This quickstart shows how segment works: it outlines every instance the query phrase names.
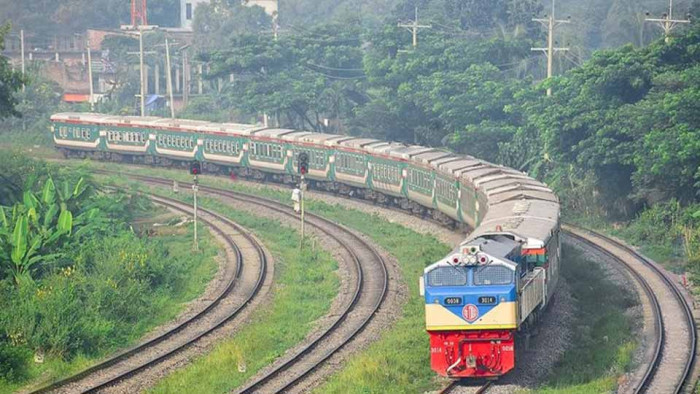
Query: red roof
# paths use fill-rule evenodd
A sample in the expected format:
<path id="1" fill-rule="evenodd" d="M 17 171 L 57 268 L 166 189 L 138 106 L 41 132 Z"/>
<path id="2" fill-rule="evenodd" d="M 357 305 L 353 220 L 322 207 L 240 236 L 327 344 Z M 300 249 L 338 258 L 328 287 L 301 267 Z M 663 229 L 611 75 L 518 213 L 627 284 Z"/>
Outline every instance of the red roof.
<path id="1" fill-rule="evenodd" d="M 79 94 L 65 93 L 63 99 L 66 102 L 89 102 L 89 94 Z"/>

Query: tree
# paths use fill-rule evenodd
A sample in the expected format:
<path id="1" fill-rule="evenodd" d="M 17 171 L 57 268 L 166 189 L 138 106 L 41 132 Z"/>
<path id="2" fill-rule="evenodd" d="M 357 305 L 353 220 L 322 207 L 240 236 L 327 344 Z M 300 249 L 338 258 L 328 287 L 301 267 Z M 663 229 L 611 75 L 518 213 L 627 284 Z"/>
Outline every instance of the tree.
<path id="1" fill-rule="evenodd" d="M 51 251 L 64 237 L 73 234 L 73 228 L 77 228 L 76 235 L 80 232 L 85 232 L 93 223 L 88 223 L 99 213 L 95 208 L 77 215 L 81 199 L 90 186 L 82 177 L 73 185 L 67 179 L 62 183 L 60 188 L 56 188 L 53 180 L 50 176 L 46 181 L 39 195 L 34 194 L 31 190 L 24 190 L 23 201 L 15 204 L 9 212 L 5 212 L 5 208 L 0 207 L 0 259 L 14 276 L 15 282 L 19 285 L 33 279 L 31 273 L 34 267 L 42 262 L 51 260 L 58 256 Z"/>
<path id="2" fill-rule="evenodd" d="M 18 102 L 15 93 L 20 90 L 22 86 L 25 82 L 20 73 L 12 70 L 7 58 L 3 56 L 0 59 L 0 119 L 6 118 L 10 116 L 18 116 L 21 114 L 15 109 Z M 0 50 L 4 50 L 4 40 L 10 29 L 10 25 L 4 25 L 0 30 Z"/>
<path id="3" fill-rule="evenodd" d="M 225 92 L 236 109 L 255 117 L 262 112 L 272 116 L 285 126 L 318 131 L 329 130 L 324 119 L 343 119 L 351 113 L 355 96 L 359 96 L 356 87 L 357 81 L 363 78 L 361 67 L 362 63 L 361 42 L 358 29 L 331 25 L 324 25 L 311 29 L 308 33 L 299 35 L 282 35 L 277 42 L 261 35 L 242 34 L 232 36 L 227 48 L 214 51 L 210 54 L 203 54 L 202 58 L 210 62 L 211 68 L 210 78 L 228 78 L 233 73 L 236 82 L 225 87 Z M 336 129 L 343 126 L 335 124 Z"/>

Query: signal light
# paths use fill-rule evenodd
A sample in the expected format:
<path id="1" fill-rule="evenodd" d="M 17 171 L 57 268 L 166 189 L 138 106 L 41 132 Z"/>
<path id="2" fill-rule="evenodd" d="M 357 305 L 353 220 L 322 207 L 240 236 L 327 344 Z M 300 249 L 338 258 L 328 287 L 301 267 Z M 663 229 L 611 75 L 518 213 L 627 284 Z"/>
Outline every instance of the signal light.
<path id="1" fill-rule="evenodd" d="M 195 161 L 190 164 L 190 174 L 193 175 L 200 175 L 202 171 L 201 170 L 201 164 L 199 161 Z"/>
<path id="2" fill-rule="evenodd" d="M 302 175 L 304 175 L 308 173 L 308 169 L 309 157 L 307 153 L 305 152 L 300 152 L 298 156 L 298 172 Z"/>

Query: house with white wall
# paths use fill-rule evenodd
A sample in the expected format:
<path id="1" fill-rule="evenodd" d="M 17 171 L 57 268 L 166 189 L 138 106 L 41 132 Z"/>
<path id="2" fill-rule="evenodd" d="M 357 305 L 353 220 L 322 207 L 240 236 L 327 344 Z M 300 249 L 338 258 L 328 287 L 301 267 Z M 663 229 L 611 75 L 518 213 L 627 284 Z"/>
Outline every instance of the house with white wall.
<path id="1" fill-rule="evenodd" d="M 180 28 L 191 30 L 193 23 L 195 10 L 197 6 L 204 3 L 208 4 L 212 0 L 180 0 L 181 8 L 181 21 Z M 242 4 L 249 6 L 254 6 L 256 5 L 264 8 L 266 13 L 274 17 L 276 17 L 278 13 L 278 0 L 242 0 Z"/>

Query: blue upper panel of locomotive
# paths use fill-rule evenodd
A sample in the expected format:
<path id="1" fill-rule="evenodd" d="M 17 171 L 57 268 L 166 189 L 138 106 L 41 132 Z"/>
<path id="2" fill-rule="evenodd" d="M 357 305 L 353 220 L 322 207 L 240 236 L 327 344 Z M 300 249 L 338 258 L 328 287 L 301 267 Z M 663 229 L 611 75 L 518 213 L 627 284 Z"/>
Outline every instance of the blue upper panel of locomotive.
<path id="1" fill-rule="evenodd" d="M 423 278 L 426 309 L 426 324 L 428 329 L 437 330 L 489 328 L 513 328 L 517 323 L 516 305 L 517 301 L 517 283 L 521 258 L 520 253 L 522 243 L 503 235 L 493 235 L 488 237 L 481 237 L 464 243 L 444 259 L 425 269 Z"/>

